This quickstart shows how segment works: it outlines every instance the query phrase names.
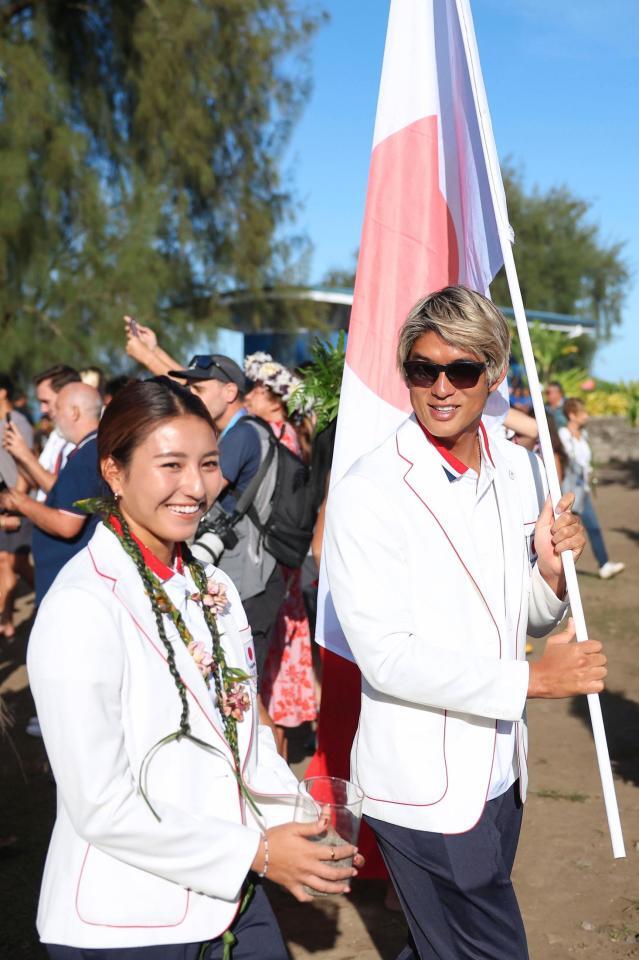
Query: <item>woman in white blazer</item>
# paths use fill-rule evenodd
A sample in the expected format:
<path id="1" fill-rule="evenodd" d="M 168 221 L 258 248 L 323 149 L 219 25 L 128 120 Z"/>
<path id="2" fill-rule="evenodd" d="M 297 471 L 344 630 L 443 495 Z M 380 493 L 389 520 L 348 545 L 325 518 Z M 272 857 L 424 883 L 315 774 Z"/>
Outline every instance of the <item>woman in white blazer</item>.
<path id="1" fill-rule="evenodd" d="M 283 960 L 288 954 L 258 879 L 266 874 L 304 901 L 304 884 L 323 892 L 345 892 L 356 869 L 333 862 L 356 853 L 353 847 L 334 848 L 311 842 L 325 827 L 292 823 L 297 780 L 276 751 L 270 730 L 259 725 L 255 702 L 255 661 L 250 629 L 236 590 L 221 570 L 199 566 L 185 546 L 221 487 L 215 431 L 202 402 L 173 382 L 160 378 L 126 387 L 106 409 L 98 435 L 100 466 L 114 499 L 86 507 L 101 510 L 103 519 L 89 545 L 62 570 L 40 607 L 29 645 L 27 670 L 58 791 L 57 817 L 47 858 L 38 913 L 38 931 L 53 960 L 88 958 L 190 960 L 227 957 Z"/>

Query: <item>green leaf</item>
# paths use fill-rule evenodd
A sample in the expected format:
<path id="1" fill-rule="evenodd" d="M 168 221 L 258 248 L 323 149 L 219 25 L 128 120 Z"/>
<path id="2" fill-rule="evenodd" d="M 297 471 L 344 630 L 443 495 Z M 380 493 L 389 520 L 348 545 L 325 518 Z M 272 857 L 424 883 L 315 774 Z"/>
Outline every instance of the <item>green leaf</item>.
<path id="1" fill-rule="evenodd" d="M 114 503 L 112 499 L 102 498 L 88 498 L 79 500 L 74 502 L 73 506 L 81 511 L 90 515 L 97 514 L 104 517 L 110 515 L 113 511 L 114 507 Z"/>
<path id="2" fill-rule="evenodd" d="M 337 416 L 345 358 L 345 332 L 340 331 L 336 346 L 317 338 L 311 347 L 312 365 L 302 371 L 303 381 L 289 399 L 289 411 L 292 412 L 300 406 L 311 406 L 316 418 L 316 432 L 321 431 Z"/>

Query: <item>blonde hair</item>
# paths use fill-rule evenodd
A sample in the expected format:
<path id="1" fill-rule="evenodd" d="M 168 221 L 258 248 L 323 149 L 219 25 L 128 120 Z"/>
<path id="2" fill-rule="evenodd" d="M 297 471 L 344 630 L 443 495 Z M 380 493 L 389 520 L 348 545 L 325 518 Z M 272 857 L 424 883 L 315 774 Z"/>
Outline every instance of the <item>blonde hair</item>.
<path id="1" fill-rule="evenodd" d="M 511 337 L 508 323 L 505 317 L 488 298 L 463 286 L 459 285 L 446 287 L 419 300 L 412 309 L 400 330 L 397 353 L 397 361 L 400 372 L 404 376 L 403 364 L 408 359 L 415 342 L 426 333 L 433 331 L 452 346 L 471 352 L 482 359 L 486 364 L 488 387 L 496 382 L 507 367 L 509 362 Z"/>

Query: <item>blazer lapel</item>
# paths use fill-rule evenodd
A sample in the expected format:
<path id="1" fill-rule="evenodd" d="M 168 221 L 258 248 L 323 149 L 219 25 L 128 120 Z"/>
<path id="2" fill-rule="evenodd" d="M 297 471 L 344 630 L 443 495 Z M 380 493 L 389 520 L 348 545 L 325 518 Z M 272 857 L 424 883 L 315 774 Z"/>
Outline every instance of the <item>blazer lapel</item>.
<path id="1" fill-rule="evenodd" d="M 399 429 L 396 436 L 398 454 L 406 463 L 406 470 L 402 479 L 439 526 L 486 603 L 480 564 L 469 527 L 454 495 L 453 484 L 446 475 L 440 457 L 424 435 L 413 414 Z"/>
<path id="2" fill-rule="evenodd" d="M 495 486 L 501 523 L 504 554 L 506 617 L 513 629 L 516 629 L 522 601 L 522 582 L 525 558 L 524 520 L 517 482 L 517 475 L 509 461 L 499 450 L 494 443 L 490 449 L 495 467 Z"/>
<path id="3" fill-rule="evenodd" d="M 145 640 L 167 663 L 167 678 L 173 683 L 168 670 L 167 652 L 158 634 L 156 620 L 134 564 L 121 547 L 115 536 L 104 525 L 100 524 L 90 545 L 91 556 L 97 573 L 112 583 L 113 593 L 130 615 L 136 627 Z M 213 729 L 217 735 L 212 742 L 217 748 L 223 747 L 230 756 L 232 752 L 225 739 L 219 714 L 214 708 L 209 690 L 194 661 L 186 648 L 175 627 L 165 619 L 167 638 L 172 643 L 177 668 L 191 700 L 191 720 L 197 722 L 198 716 L 207 721 L 206 727 Z"/>

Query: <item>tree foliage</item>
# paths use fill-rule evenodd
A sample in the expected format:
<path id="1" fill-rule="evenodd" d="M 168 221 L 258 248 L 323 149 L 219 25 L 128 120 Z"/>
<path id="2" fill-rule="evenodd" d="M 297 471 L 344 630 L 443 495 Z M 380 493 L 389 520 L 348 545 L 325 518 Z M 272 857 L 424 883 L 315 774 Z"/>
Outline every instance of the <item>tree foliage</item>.
<path id="1" fill-rule="evenodd" d="M 543 327 L 538 321 L 530 325 L 530 336 L 538 375 L 541 382 L 546 383 L 566 372 L 576 376 L 576 370 L 582 381 L 588 377 L 588 370 L 595 348 L 594 340 L 586 334 L 576 337 L 567 337 L 566 332 Z M 515 361 L 523 370 L 524 364 L 523 355 L 515 327 L 513 325 L 512 354 Z"/>
<path id="2" fill-rule="evenodd" d="M 629 278 L 629 269 L 623 257 L 623 243 L 603 241 L 599 228 L 591 219 L 591 203 L 577 196 L 566 186 L 553 187 L 544 192 L 536 188 L 529 192 L 525 190 L 522 174 L 507 162 L 502 169 L 510 220 L 515 232 L 514 254 L 524 302 L 529 309 L 592 317 L 596 320 L 598 336 L 604 338 L 610 335 L 612 328 L 621 322 L 621 309 Z M 508 305 L 510 301 L 505 275 L 502 270 L 491 286 L 491 296 L 497 303 Z"/>
<path id="3" fill-rule="evenodd" d="M 98 0 L 87 4 L 66 0 L 0 2 L 0 334 L 4 368 L 27 375 L 55 358 L 80 363 L 107 354 L 118 342 L 123 311 L 158 320 L 176 334 L 195 319 L 216 317 L 216 294 L 232 285 L 257 290 L 283 273 L 292 256 L 291 243 L 280 239 L 293 203 L 279 175 L 280 154 L 309 88 L 308 41 L 322 18 L 291 0 Z"/>
<path id="4" fill-rule="evenodd" d="M 312 364 L 301 371 L 302 377 L 301 384 L 295 389 L 289 400 L 289 412 L 293 413 L 299 406 L 301 401 L 311 407 L 316 419 L 315 430 L 319 433 L 337 416 L 345 361 L 345 332 L 340 330 L 335 344 L 317 337 L 311 347 Z"/>

